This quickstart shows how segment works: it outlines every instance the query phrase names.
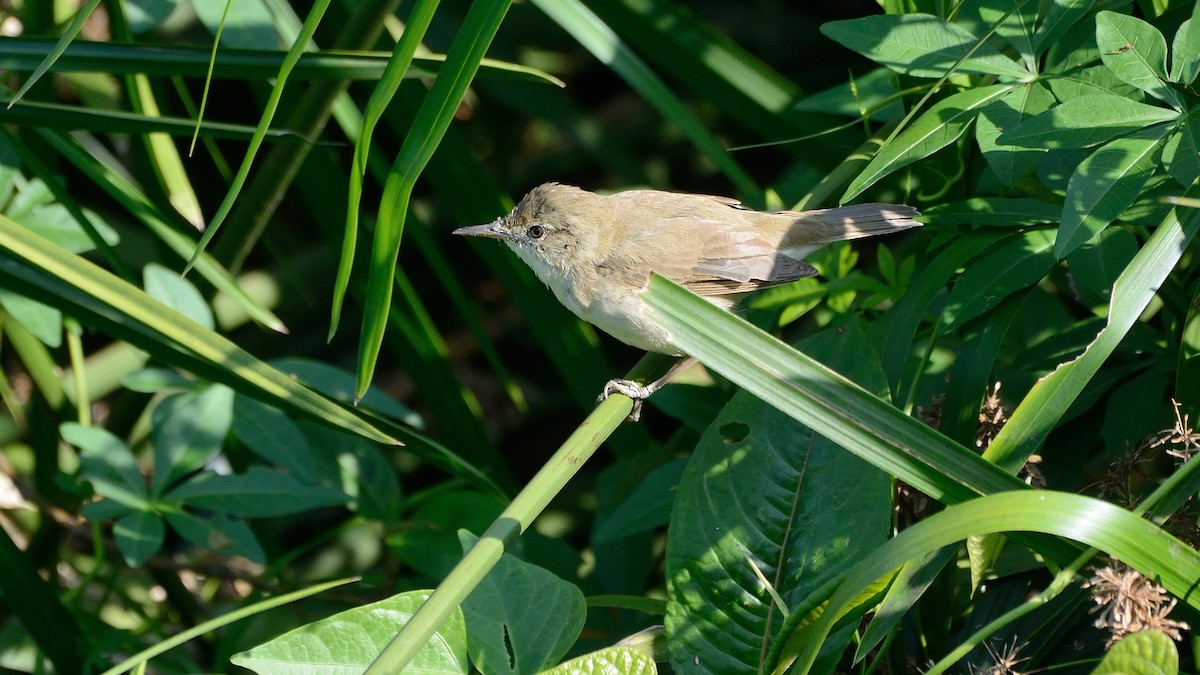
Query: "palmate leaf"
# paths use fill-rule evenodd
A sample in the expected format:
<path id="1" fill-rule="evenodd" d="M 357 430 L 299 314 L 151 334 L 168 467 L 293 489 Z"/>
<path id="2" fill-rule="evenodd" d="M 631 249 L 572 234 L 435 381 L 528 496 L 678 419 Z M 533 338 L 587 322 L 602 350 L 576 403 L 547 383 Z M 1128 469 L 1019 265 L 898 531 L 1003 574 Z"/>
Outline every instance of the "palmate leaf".
<path id="1" fill-rule="evenodd" d="M 954 94 L 935 103 L 909 126 L 884 145 L 846 190 L 841 201 L 848 202 L 887 175 L 903 167 L 923 159 L 958 139 L 965 132 L 969 125 L 986 106 L 1002 98 L 1018 85 L 998 84 L 970 89 Z"/>
<path id="2" fill-rule="evenodd" d="M 1096 18 L 1096 38 L 1102 61 L 1118 78 L 1160 100 L 1182 109 L 1183 102 L 1179 95 L 1166 84 L 1166 41 L 1162 34 L 1154 27 L 1138 18 L 1110 11 L 1101 11 Z"/>
<path id="3" fill-rule="evenodd" d="M 924 14 L 886 14 L 826 23 L 820 27 L 823 34 L 846 47 L 898 72 L 919 77 L 937 78 L 945 75 L 953 68 L 956 72 L 1005 76 L 1018 79 L 1028 79 L 1029 73 L 1018 64 L 986 44 L 962 27 L 935 16 Z"/>
<path id="4" fill-rule="evenodd" d="M 1170 129 L 1165 124 L 1131 136 L 1113 140 L 1098 149 L 1081 162 L 1069 180 L 1060 226 L 1054 247 L 1054 255 L 1061 259 L 1092 239 L 1136 200 L 1157 168 L 1162 139 Z"/>
<path id="5" fill-rule="evenodd" d="M 1083 148 L 1097 145 L 1117 137 L 1136 132 L 1152 125 L 1177 119 L 1181 116 L 1177 111 L 1141 103 L 1113 94 L 1095 94 L 1070 99 L 1001 134 L 996 143 L 1031 148 Z"/>

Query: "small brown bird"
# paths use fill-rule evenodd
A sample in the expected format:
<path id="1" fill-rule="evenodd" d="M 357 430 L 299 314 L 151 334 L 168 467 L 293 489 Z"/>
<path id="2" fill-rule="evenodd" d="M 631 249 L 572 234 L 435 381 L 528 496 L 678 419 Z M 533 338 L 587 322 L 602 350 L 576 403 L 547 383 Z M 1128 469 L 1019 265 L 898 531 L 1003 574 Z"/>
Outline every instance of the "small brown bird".
<path id="1" fill-rule="evenodd" d="M 555 294 L 559 301 L 576 315 L 631 346 L 668 355 L 683 355 L 666 330 L 657 324 L 640 296 L 654 271 L 670 279 L 728 310 L 746 293 L 818 274 L 803 258 L 828 243 L 890 233 L 918 226 L 916 209 L 904 205 L 866 204 L 811 211 L 756 212 L 729 198 L 638 189 L 603 196 L 572 186 L 547 182 L 529 192 L 511 213 L 490 223 L 454 230 L 454 234 L 501 238 Z M 643 399 L 650 391 L 617 380 L 605 388 Z"/>

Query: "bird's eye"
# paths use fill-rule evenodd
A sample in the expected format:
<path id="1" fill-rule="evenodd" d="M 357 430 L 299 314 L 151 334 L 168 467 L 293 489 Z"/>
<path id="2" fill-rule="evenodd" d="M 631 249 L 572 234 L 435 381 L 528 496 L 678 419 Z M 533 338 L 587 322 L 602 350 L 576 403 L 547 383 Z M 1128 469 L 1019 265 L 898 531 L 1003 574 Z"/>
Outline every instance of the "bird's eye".
<path id="1" fill-rule="evenodd" d="M 533 239 L 540 239 L 546 235 L 546 229 L 541 225 L 536 224 L 531 226 L 527 229 L 527 236 Z"/>

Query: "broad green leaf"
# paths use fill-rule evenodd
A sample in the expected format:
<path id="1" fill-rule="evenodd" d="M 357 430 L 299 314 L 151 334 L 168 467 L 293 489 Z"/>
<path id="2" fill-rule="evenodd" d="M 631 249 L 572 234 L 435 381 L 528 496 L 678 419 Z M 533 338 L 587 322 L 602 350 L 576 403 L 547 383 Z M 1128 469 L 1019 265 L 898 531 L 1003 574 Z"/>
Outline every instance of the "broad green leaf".
<path id="1" fill-rule="evenodd" d="M 1177 30 L 1172 45 L 1171 59 L 1172 63 L 1170 73 L 1172 81 L 1186 85 L 1192 84 L 1200 72 L 1200 8 L 1194 5 L 1191 17 L 1183 22 Z"/>
<path id="2" fill-rule="evenodd" d="M 1047 78 L 1044 82 L 1059 101 L 1069 101 L 1077 97 L 1093 95 L 1114 95 L 1124 98 L 1140 100 L 1142 96 L 1137 88 L 1117 78 L 1107 66 L 1097 65 L 1092 67 L 1070 70 L 1065 73 L 1057 74 Z"/>
<path id="3" fill-rule="evenodd" d="M 658 672 L 654 658 L 634 649 L 626 647 L 610 647 L 574 658 L 554 668 L 544 671 L 539 675 L 654 675 Z"/>
<path id="4" fill-rule="evenodd" d="M 780 630 L 777 602 L 793 607 L 885 541 L 891 521 L 891 478 L 748 392 L 738 392 L 705 432 L 691 457 L 677 490 L 668 533 L 666 560 L 668 603 L 665 623 L 675 672 L 687 672 L 697 658 L 709 672 L 762 672 L 762 649 Z M 855 324 L 818 333 L 796 347 L 856 381 L 876 396 L 886 396 L 887 383 L 863 331 Z"/>
<path id="5" fill-rule="evenodd" d="M 1098 13 L 1096 17 L 1097 32 L 1096 37 L 1102 61 L 1120 79 L 1148 93 L 1158 99 L 1181 108 L 1183 104 L 1182 99 L 1166 83 L 1166 40 L 1156 28 L 1138 18 L 1106 10 Z"/>
<path id="6" fill-rule="evenodd" d="M 587 611 L 581 589 L 542 568 L 506 554 L 461 605 L 467 629 L 468 650 L 472 663 L 483 672 L 520 674 L 538 672 L 557 663 L 578 638 Z M 459 536 L 464 553 L 468 552 L 479 538 L 460 529 Z"/>
<path id="7" fill-rule="evenodd" d="M 73 253 L 84 253 L 95 250 L 96 246 L 90 235 L 62 204 L 52 203 L 31 209 L 23 213 L 17 213 L 11 209 L 7 213 L 11 218 L 18 219 L 22 225 L 57 245 Z M 119 234 L 97 214 L 84 208 L 83 212 L 88 224 L 101 236 L 104 242 L 115 246 L 120 240 Z M 41 182 L 36 179 L 30 182 Z"/>
<path id="8" fill-rule="evenodd" d="M 898 72 L 919 77 L 937 78 L 952 72 L 998 75 L 1024 80 L 1031 76 L 1026 70 L 960 26 L 928 14 L 890 14 L 868 16 L 855 19 L 825 23 L 820 29 L 823 34 L 846 47 Z"/>
<path id="9" fill-rule="evenodd" d="M 1120 228 L 1109 228 L 1104 230 L 1096 240 L 1082 246 L 1067 256 L 1068 269 L 1077 283 L 1105 299 L 1109 298 L 1115 281 L 1137 253 L 1138 245 L 1136 238 L 1127 230 Z"/>
<path id="10" fill-rule="evenodd" d="M 0 288 L 0 307 L 48 347 L 56 348 L 62 345 L 63 315 L 58 309 L 28 297 Z"/>
<path id="11" fill-rule="evenodd" d="M 165 538 L 165 523 L 161 514 L 139 511 L 119 518 L 113 525 L 113 536 L 125 562 L 130 567 L 136 569 L 141 567 L 146 561 L 160 550 Z"/>
<path id="12" fill-rule="evenodd" d="M 194 546 L 226 556 L 242 556 L 255 563 L 266 564 L 266 556 L 253 532 L 244 521 L 219 514 L 214 514 L 203 518 L 184 512 L 166 513 L 167 523 Z"/>
<path id="13" fill-rule="evenodd" d="M 1175 131 L 1168 139 L 1163 149 L 1162 163 L 1173 178 L 1185 188 L 1190 187 L 1200 176 L 1200 113 L 1194 112 L 1183 119 Z"/>
<path id="14" fill-rule="evenodd" d="M 136 506 L 144 503 L 148 492 L 146 482 L 132 452 L 124 442 L 103 428 L 97 427 L 85 427 L 76 423 L 64 423 L 59 429 L 64 440 L 80 449 L 80 477 L 93 483 L 99 493 L 125 504 Z M 121 499 L 122 495 L 128 495 L 131 499 Z"/>
<path id="15" fill-rule="evenodd" d="M 1040 200 L 1028 198 L 976 197 L 964 201 L 943 203 L 924 209 L 920 218 L 923 223 L 934 225 L 959 225 L 1022 226 L 1057 222 L 1061 214 L 1061 208 L 1054 204 Z"/>
<path id="16" fill-rule="evenodd" d="M 1015 85 L 999 84 L 969 89 L 952 95 L 935 103 L 910 125 L 885 144 L 856 178 L 851 183 L 841 199 L 842 203 L 848 202 L 887 175 L 898 169 L 923 159 L 958 139 L 984 107 L 1000 99 L 1014 89 Z"/>
<path id="17" fill-rule="evenodd" d="M 1179 672 L 1178 661 L 1178 651 L 1172 639 L 1163 633 L 1152 630 L 1144 630 L 1124 637 L 1109 649 L 1098 666 L 1091 671 L 1091 675 L 1175 675 Z"/>
<path id="18" fill-rule="evenodd" d="M 976 127 L 976 141 L 986 161 L 1003 184 L 1011 186 L 1033 167 L 1042 150 L 1033 148 L 1026 149 L 1010 145 L 999 145 L 995 142 L 1003 130 L 1014 128 L 1026 120 L 1049 109 L 1055 102 L 1053 95 L 1037 82 L 1032 82 L 1014 90 L 1004 97 L 988 105 L 981 111 Z"/>
<path id="19" fill-rule="evenodd" d="M 154 449 L 154 471 L 152 481 L 152 492 L 156 495 L 162 494 L 177 479 L 201 468 L 219 452 L 222 447 L 231 423 L 234 392 L 228 387 L 214 384 L 203 390 L 174 394 L 160 401 L 152 413 L 151 441 Z"/>
<path id="20" fill-rule="evenodd" d="M 174 309 L 198 324 L 209 330 L 214 330 L 215 324 L 211 308 L 192 283 L 183 278 L 179 274 L 156 263 L 149 263 L 143 270 L 145 290 L 149 296 Z"/>
<path id="21" fill-rule="evenodd" d="M 248 518 L 265 518 L 293 514 L 316 508 L 344 504 L 349 499 L 344 493 L 330 488 L 305 484 L 286 474 L 254 464 L 241 475 L 221 475 L 210 472 L 201 473 L 166 493 L 163 498 L 209 511 Z"/>
<path id="22" fill-rule="evenodd" d="M 834 623 L 861 593 L 904 563 L 971 536 L 1014 531 L 1044 532 L 1077 541 L 1106 552 L 1161 583 L 1172 593 L 1196 607 L 1200 602 L 1189 590 L 1200 575 L 1200 554 L 1150 522 L 1112 504 L 1082 496 L 1041 490 L 1010 492 L 983 497 L 950 507 L 902 532 L 849 571 L 845 579 L 814 620 L 789 637 L 775 672 L 807 672 Z"/>
<path id="23" fill-rule="evenodd" d="M 1040 53 L 1062 37 L 1071 27 L 1091 9 L 1095 0 L 1052 0 L 1048 3 L 1040 3 L 1044 8 L 1034 39 L 1035 52 Z"/>
<path id="24" fill-rule="evenodd" d="M 948 333 L 967 321 L 988 311 L 1009 295 L 1039 282 L 1057 262 L 1052 250 L 1054 241 L 1052 229 L 1032 229 L 1017 235 L 972 261 L 955 283 L 947 302 L 939 329 L 942 335 Z"/>
<path id="25" fill-rule="evenodd" d="M 314 452 L 296 422 L 280 411 L 250 398 L 238 395 L 234 400 L 231 428 L 233 433 L 244 445 L 261 458 L 283 468 L 296 478 L 310 484 L 317 483 L 316 464 Z"/>
<path id="26" fill-rule="evenodd" d="M 292 675 L 305 672 L 332 675 L 361 675 L 378 653 L 381 644 L 385 644 L 406 624 L 429 595 L 429 591 L 408 591 L 384 600 L 344 611 L 322 620 L 300 627 L 230 658 L 233 664 L 262 675 Z M 465 623 L 461 610 L 456 610 L 420 648 L 411 665 L 412 671 L 434 675 L 464 675 L 469 672 Z"/>
<path id="27" fill-rule="evenodd" d="M 1133 203 L 1158 166 L 1157 160 L 1161 149 L 1163 136 L 1170 130 L 1162 125 L 1128 137 L 1115 139 L 1096 150 L 1079 165 L 1069 181 L 1060 225 L 1054 248 L 1054 255 L 1061 259 L 1092 239 Z"/>
<path id="28" fill-rule="evenodd" d="M 1101 94 L 1073 98 L 1001 134 L 996 143 L 1033 148 L 1083 148 L 1099 144 L 1117 137 L 1139 131 L 1151 125 L 1178 119 L 1180 113 L 1166 108 L 1143 104 L 1117 95 Z"/>
<path id="29" fill-rule="evenodd" d="M 1106 324 L 1082 355 L 1062 365 L 1036 383 L 1024 400 L 1011 414 L 1008 422 L 984 454 L 986 460 L 1015 473 L 1043 442 L 1087 384 L 1133 327 L 1177 263 L 1200 226 L 1200 214 L 1196 210 L 1177 207 L 1171 211 L 1115 282 Z M 1197 189 L 1187 192 L 1188 198 L 1197 198 Z"/>

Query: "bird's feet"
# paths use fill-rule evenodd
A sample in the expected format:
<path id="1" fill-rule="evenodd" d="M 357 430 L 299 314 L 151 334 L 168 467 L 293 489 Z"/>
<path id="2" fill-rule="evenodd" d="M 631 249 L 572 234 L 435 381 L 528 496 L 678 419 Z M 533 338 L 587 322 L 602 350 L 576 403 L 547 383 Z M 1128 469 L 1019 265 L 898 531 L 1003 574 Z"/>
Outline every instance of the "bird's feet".
<path id="1" fill-rule="evenodd" d="M 658 389 L 654 382 L 649 385 L 643 385 L 632 380 L 620 379 L 614 379 L 607 382 L 597 399 L 597 405 L 615 393 L 620 393 L 632 399 L 633 403 L 632 409 L 627 418 L 629 422 L 638 422 L 640 417 L 642 402 Z"/>

